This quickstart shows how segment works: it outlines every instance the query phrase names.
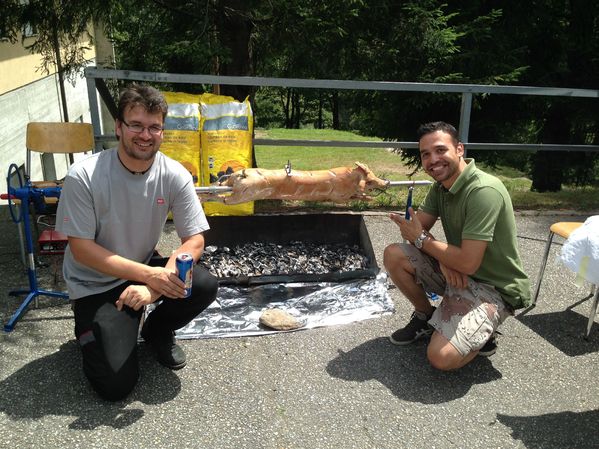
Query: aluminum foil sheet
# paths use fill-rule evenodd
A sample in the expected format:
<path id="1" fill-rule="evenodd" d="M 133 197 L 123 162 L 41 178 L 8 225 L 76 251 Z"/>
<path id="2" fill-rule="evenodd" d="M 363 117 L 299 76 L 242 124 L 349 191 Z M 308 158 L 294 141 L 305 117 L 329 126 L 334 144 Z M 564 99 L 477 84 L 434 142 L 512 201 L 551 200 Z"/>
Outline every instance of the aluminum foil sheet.
<path id="1" fill-rule="evenodd" d="M 304 325 L 298 330 L 349 323 L 377 317 L 395 312 L 394 305 L 387 291 L 387 275 L 383 271 L 376 278 L 355 280 L 342 283 L 306 283 L 268 284 L 250 287 L 234 286 L 221 286 L 215 302 L 185 327 L 175 332 L 178 339 L 191 339 L 225 337 L 255 336 L 289 331 L 278 331 L 262 326 L 259 322 L 260 315 L 268 308 L 278 308 L 290 314 Z"/>

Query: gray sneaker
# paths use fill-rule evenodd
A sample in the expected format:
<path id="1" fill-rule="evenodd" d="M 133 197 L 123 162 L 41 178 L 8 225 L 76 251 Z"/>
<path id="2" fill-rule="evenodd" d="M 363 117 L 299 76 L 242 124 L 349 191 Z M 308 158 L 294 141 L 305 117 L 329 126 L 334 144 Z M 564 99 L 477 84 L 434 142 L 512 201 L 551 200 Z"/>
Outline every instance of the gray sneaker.
<path id="1" fill-rule="evenodd" d="M 429 318 L 423 312 L 414 311 L 408 324 L 395 332 L 389 337 L 390 343 L 397 345 L 407 345 L 421 338 L 429 337 L 433 333 L 433 328 L 428 323 Z"/>

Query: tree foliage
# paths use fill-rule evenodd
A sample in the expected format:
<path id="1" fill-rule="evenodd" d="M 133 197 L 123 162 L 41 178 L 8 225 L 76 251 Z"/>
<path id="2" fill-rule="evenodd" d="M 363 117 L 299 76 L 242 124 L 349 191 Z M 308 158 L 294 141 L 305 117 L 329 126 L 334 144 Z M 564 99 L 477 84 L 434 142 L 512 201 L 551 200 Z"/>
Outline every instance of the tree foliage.
<path id="1" fill-rule="evenodd" d="M 30 48 L 50 57 L 54 36 L 59 36 L 65 59 L 65 68 L 70 70 L 83 62 L 80 37 L 90 20 L 100 20 L 107 25 L 116 49 L 117 68 L 146 71 L 275 77 L 548 86 L 552 87 L 597 88 L 599 56 L 599 4 L 591 0 L 536 0 L 528 3 L 515 0 L 483 0 L 466 2 L 430 0 L 383 0 L 372 2 L 365 0 L 218 0 L 32 0 L 23 5 L 21 0 L 6 0 L 0 4 L 0 29 L 14 41 L 19 27 L 28 22 L 37 27 L 40 36 Z M 267 88 L 258 91 L 242 86 L 222 86 L 221 92 L 243 100 L 247 94 L 252 97 L 259 125 L 333 127 L 391 139 L 413 140 L 415 128 L 422 122 L 442 119 L 456 124 L 459 119 L 460 95 L 444 94 Z M 599 103 L 595 100 L 498 95 L 475 95 L 469 141 L 569 144 L 598 144 Z M 474 151 L 470 154 L 489 163 L 529 167 L 534 190 L 560 190 L 562 183 L 588 183 L 596 180 L 598 153 L 517 153 Z M 195 91 L 210 90 L 212 86 L 176 86 L 178 90 Z"/>

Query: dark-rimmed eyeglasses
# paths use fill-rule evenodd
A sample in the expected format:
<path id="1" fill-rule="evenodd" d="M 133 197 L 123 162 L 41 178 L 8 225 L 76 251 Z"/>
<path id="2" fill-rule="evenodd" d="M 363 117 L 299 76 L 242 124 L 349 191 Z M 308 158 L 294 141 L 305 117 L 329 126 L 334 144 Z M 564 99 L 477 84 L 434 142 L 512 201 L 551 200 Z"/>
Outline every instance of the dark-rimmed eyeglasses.
<path id="1" fill-rule="evenodd" d="M 139 124 L 133 124 L 131 125 L 126 122 L 123 120 L 120 121 L 128 128 L 129 132 L 130 131 L 137 134 L 141 133 L 145 130 L 143 129 L 148 129 L 149 133 L 153 135 L 157 135 L 161 133 L 163 131 L 163 127 L 155 125 L 149 127 L 145 127 Z"/>

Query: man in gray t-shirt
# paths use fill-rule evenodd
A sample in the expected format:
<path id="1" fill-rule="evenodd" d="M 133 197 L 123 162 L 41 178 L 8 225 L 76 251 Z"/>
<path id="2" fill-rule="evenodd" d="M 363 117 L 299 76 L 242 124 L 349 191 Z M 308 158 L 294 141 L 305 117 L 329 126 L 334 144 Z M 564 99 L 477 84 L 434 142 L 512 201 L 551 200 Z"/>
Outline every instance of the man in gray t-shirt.
<path id="1" fill-rule="evenodd" d="M 105 399 L 118 400 L 126 396 L 134 387 L 139 376 L 137 357 L 137 334 L 144 307 L 153 303 L 159 304 L 145 321 L 141 334 L 154 351 L 159 362 L 172 369 L 182 368 L 186 362 L 185 355 L 174 339 L 174 331 L 188 323 L 215 300 L 217 288 L 217 279 L 201 266 L 194 265 L 191 297 L 185 298 L 184 284 L 177 276 L 175 262 L 177 254 L 190 253 L 196 263 L 205 247 L 202 232 L 210 229 L 196 193 L 191 175 L 182 165 L 159 152 L 167 109 L 166 103 L 159 91 L 151 87 L 134 85 L 121 93 L 116 124 L 118 148 L 100 152 L 73 165 L 65 178 L 57 213 L 57 229 L 68 236 L 69 242 L 64 258 L 63 271 L 70 298 L 74 301 L 75 333 L 82 350 L 84 371 L 96 391 Z M 156 257 L 155 249 L 170 212 L 182 245 L 167 258 Z"/>

